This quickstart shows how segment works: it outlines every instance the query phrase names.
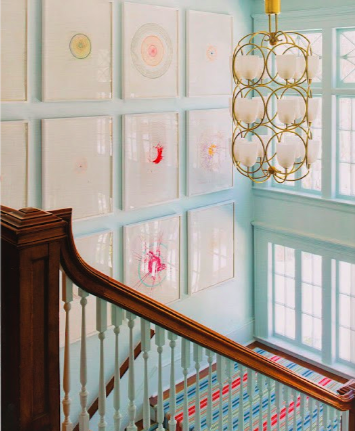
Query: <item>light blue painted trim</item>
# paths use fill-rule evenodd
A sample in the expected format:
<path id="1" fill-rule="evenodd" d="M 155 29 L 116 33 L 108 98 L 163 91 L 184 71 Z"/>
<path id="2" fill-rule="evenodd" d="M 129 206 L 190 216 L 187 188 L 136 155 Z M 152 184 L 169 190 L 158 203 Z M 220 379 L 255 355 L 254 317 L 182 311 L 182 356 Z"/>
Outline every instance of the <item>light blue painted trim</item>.
<path id="1" fill-rule="evenodd" d="M 281 17 L 285 20 L 307 20 L 305 21 L 316 20 L 320 22 L 327 19 L 336 19 L 355 14 L 355 6 L 342 6 L 340 7 L 322 8 L 301 10 L 295 11 L 282 12 Z M 268 21 L 267 15 L 263 13 L 264 14 L 253 14 L 252 17 L 253 19 L 261 22 Z"/>
<path id="2" fill-rule="evenodd" d="M 291 237 L 292 239 L 302 241 L 302 243 L 309 245 L 310 244 L 314 248 L 313 252 L 318 253 L 320 252 L 314 249 L 318 247 L 322 250 L 327 251 L 336 252 L 340 254 L 346 254 L 350 255 L 355 260 L 355 244 L 346 243 L 342 241 L 335 240 L 331 240 L 325 237 L 322 237 L 318 235 L 311 235 L 298 231 L 286 228 L 279 228 L 260 222 L 252 222 L 254 229 L 271 233 L 282 236 L 289 241 Z M 295 248 L 290 241 L 288 243 L 290 247 Z M 274 241 L 274 239 L 270 237 L 270 241 Z"/>
<path id="3" fill-rule="evenodd" d="M 315 195 L 311 195 L 303 193 L 295 193 L 291 191 L 287 190 L 282 190 L 273 188 L 255 187 L 253 189 L 253 195 L 256 197 L 261 197 L 271 199 L 280 200 L 284 202 L 289 202 L 300 203 L 306 205 L 310 205 L 319 207 L 348 213 L 355 214 L 355 203 L 351 201 L 347 200 L 337 199 L 326 199 L 319 197 Z"/>

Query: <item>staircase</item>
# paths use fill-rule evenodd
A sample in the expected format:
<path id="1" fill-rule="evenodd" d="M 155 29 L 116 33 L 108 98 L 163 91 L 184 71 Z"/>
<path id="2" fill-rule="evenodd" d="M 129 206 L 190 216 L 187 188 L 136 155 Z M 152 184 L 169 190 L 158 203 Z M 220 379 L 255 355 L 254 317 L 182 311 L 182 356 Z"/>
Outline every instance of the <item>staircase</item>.
<path id="1" fill-rule="evenodd" d="M 137 431 L 136 422 L 143 418 L 140 428 L 176 431 L 184 430 L 233 431 L 355 431 L 355 380 L 340 384 L 294 364 L 270 352 L 247 348 L 97 271 L 84 262 L 77 252 L 73 238 L 70 208 L 49 212 L 28 208 L 18 211 L 2 206 L 1 229 L 3 262 L 2 275 L 2 429 L 12 431 L 72 431 L 77 425 L 80 431 Z M 71 358 L 70 330 L 74 283 L 79 289 L 80 304 L 74 321 L 81 321 L 80 355 Z M 86 305 L 89 294 L 96 299 L 96 346 L 93 351 L 88 349 L 89 341 L 86 335 Z M 60 361 L 58 309 L 60 302 L 65 311 L 65 343 Z M 98 388 L 97 413 L 91 418 L 91 408 L 92 384 Z M 127 347 L 128 371 L 122 376 L 120 348 Z M 113 379 L 107 380 L 107 353 L 112 357 Z M 141 354 L 136 355 L 137 339 L 140 340 Z M 110 380 L 112 391 L 108 398 L 106 385 Z M 108 306 L 111 310 L 111 319 L 108 324 Z M 87 364 L 95 364 L 95 374 Z M 63 283 L 59 287 L 59 273 Z M 158 396 L 150 399 L 152 392 Z"/>

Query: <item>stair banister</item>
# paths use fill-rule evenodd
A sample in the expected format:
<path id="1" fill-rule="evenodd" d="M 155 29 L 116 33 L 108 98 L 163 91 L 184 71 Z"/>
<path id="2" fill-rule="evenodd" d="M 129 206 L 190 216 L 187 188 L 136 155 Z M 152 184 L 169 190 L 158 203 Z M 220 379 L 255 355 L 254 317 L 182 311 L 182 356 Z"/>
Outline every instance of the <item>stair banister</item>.
<path id="1" fill-rule="evenodd" d="M 227 338 L 97 271 L 84 262 L 75 248 L 71 225 L 71 209 L 65 209 L 48 212 L 32 209 L 25 209 L 17 211 L 2 206 L 2 243 L 7 255 L 3 269 L 3 292 L 4 303 L 13 305 L 14 314 L 2 316 L 4 331 L 9 331 L 16 336 L 16 349 L 30 351 L 32 356 L 45 355 L 49 365 L 50 373 L 46 369 L 38 371 L 42 378 L 40 386 L 29 377 L 34 386 L 28 393 L 24 390 L 29 374 L 24 372 L 18 380 L 19 391 L 6 386 L 12 394 L 12 398 L 7 393 L 3 401 L 11 421 L 11 409 L 24 410 L 25 421 L 18 427 L 13 429 L 40 431 L 50 429 L 54 431 L 59 430 L 59 327 L 57 319 L 51 320 L 49 310 L 58 310 L 59 299 L 58 290 L 58 275 L 60 265 L 71 281 L 90 294 L 124 309 L 133 315 L 138 316 L 184 339 L 190 340 L 193 344 L 210 350 L 239 364 L 244 368 L 251 369 L 266 376 L 271 385 L 271 379 L 291 388 L 294 394 L 301 393 L 327 405 L 323 413 L 331 419 L 334 414 L 333 409 L 328 416 L 328 408 L 350 412 L 350 430 L 355 429 L 354 414 L 355 389 L 353 384 L 345 385 L 342 393 L 336 394 L 306 379 L 286 368 Z M 21 316 L 17 301 L 22 301 L 28 293 L 42 295 L 39 299 L 41 320 L 36 323 L 35 330 L 43 332 L 42 344 L 36 345 L 36 350 L 29 350 L 28 343 L 37 343 L 33 334 L 33 328 L 28 332 L 18 324 L 25 318 L 29 318 L 29 309 L 26 316 Z M 44 396 L 50 392 L 50 399 L 37 411 L 41 420 L 34 416 L 28 419 L 32 406 L 38 407 L 34 395 L 36 391 Z M 15 286 L 15 293 L 21 296 L 13 298 L 7 291 L 9 286 Z M 6 351 L 5 356 L 5 373 L 8 367 L 14 373 Z M 16 350 L 14 356 L 21 366 L 21 358 Z M 22 389 L 22 400 L 28 411 L 18 401 Z M 42 323 L 48 323 L 48 328 L 41 329 Z M 31 306 L 38 306 L 37 302 L 32 299 Z M 14 404 L 7 404 L 11 398 Z M 27 419 L 29 425 L 23 425 Z M 48 320 L 43 322 L 43 315 Z M 24 340 L 24 333 L 28 338 Z"/>

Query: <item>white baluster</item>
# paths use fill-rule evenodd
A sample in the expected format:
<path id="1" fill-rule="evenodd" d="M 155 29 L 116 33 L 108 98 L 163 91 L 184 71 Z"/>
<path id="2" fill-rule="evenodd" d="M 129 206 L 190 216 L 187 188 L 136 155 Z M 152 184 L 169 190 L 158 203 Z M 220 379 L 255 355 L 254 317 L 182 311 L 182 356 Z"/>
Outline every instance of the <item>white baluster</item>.
<path id="1" fill-rule="evenodd" d="M 193 348 L 193 358 L 195 363 L 196 377 L 196 382 L 195 405 L 195 422 L 194 431 L 200 431 L 201 429 L 201 422 L 200 399 L 200 381 L 199 377 L 200 367 L 200 363 L 202 360 L 202 347 L 194 343 Z"/>
<path id="2" fill-rule="evenodd" d="M 259 416 L 258 429 L 262 431 L 263 431 L 263 399 L 265 388 L 266 377 L 259 372 L 257 376 L 257 382 L 259 394 Z"/>
<path id="3" fill-rule="evenodd" d="M 71 303 L 73 300 L 73 285 L 71 280 L 62 272 L 62 300 L 64 303 L 65 317 L 66 315 L 65 324 L 65 335 L 64 358 L 63 380 L 63 384 L 64 396 L 62 403 L 63 406 L 64 420 L 62 424 L 62 431 L 72 431 L 73 427 L 70 417 L 70 409 L 71 405 L 70 392 L 70 327 L 70 317 Z"/>
<path id="4" fill-rule="evenodd" d="M 305 394 L 301 393 L 300 396 L 300 407 L 301 425 L 301 430 L 304 431 L 305 429 L 305 422 L 307 410 L 307 397 Z"/>
<path id="5" fill-rule="evenodd" d="M 277 411 L 276 410 L 277 418 L 277 431 L 280 431 L 281 427 L 281 414 L 283 407 L 283 385 L 279 382 L 275 382 L 275 400 Z"/>
<path id="6" fill-rule="evenodd" d="M 250 424 L 250 428 L 252 431 L 253 427 L 253 401 L 255 396 L 256 384 L 256 375 L 255 371 L 251 369 L 247 369 L 248 374 L 247 387 L 248 394 L 249 400 L 249 408 L 250 416 L 249 414 L 250 420 L 249 418 Z"/>
<path id="7" fill-rule="evenodd" d="M 297 410 L 298 396 L 297 391 L 293 389 L 292 391 L 293 395 L 294 406 L 293 419 L 293 431 L 297 431 L 297 421 L 298 415 Z"/>
<path id="8" fill-rule="evenodd" d="M 245 369 L 243 365 L 239 364 L 240 374 L 240 380 L 239 397 L 239 401 L 238 420 L 238 431 L 244 431 L 244 379 Z"/>
<path id="9" fill-rule="evenodd" d="M 233 382 L 234 366 L 234 362 L 228 359 L 226 359 L 226 373 L 228 385 L 228 430 L 233 430 L 233 415 L 232 396 L 232 386 Z"/>
<path id="10" fill-rule="evenodd" d="M 170 380 L 170 398 L 169 402 L 170 410 L 169 431 L 176 431 L 176 421 L 175 417 L 176 413 L 176 393 L 175 370 L 175 349 L 176 345 L 177 335 L 176 335 L 168 331 L 168 338 L 170 341 L 171 357 Z"/>
<path id="11" fill-rule="evenodd" d="M 165 344 L 165 329 L 156 326 L 155 342 L 157 346 L 158 358 L 158 396 L 157 413 L 158 431 L 163 431 L 164 429 L 163 422 L 164 424 L 164 405 L 163 394 L 162 371 L 162 357 L 163 347 Z"/>
<path id="12" fill-rule="evenodd" d="M 207 410 L 207 414 L 206 419 L 207 431 L 211 431 L 212 429 L 212 397 L 213 393 L 212 388 L 212 377 L 213 371 L 212 367 L 215 354 L 211 351 L 207 349 L 206 348 L 206 353 L 208 364 L 208 389 Z"/>
<path id="13" fill-rule="evenodd" d="M 328 429 L 329 420 L 330 414 L 330 410 L 328 405 L 324 404 L 323 405 L 323 416 L 322 414 L 323 420 L 323 431 L 327 431 Z"/>
<path id="14" fill-rule="evenodd" d="M 129 402 L 128 409 L 129 423 L 127 427 L 127 431 L 137 431 L 137 427 L 135 423 L 136 412 L 135 397 L 135 384 L 134 361 L 134 340 L 133 335 L 135 323 L 135 320 L 137 316 L 129 312 L 127 312 L 128 325 L 129 329 L 129 369 L 128 396 Z"/>
<path id="15" fill-rule="evenodd" d="M 113 415 L 114 423 L 114 431 L 120 431 L 120 428 L 122 416 L 120 410 L 120 372 L 119 349 L 119 340 L 120 326 L 122 325 L 124 317 L 124 313 L 122 309 L 112 304 L 111 309 L 111 323 L 114 327 L 115 341 L 115 360 L 114 383 L 114 392 L 113 397 L 114 417 Z"/>
<path id="16" fill-rule="evenodd" d="M 267 384 L 268 402 L 268 406 L 267 425 L 267 430 L 270 431 L 272 430 L 271 422 L 272 416 L 272 407 L 271 403 L 272 391 L 274 384 L 273 380 L 269 378 L 267 378 Z"/>
<path id="17" fill-rule="evenodd" d="M 336 431 L 341 431 L 341 424 L 342 412 L 338 410 L 336 412 Z"/>
<path id="18" fill-rule="evenodd" d="M 149 389 L 149 382 L 148 367 L 149 353 L 151 349 L 150 324 L 149 322 L 141 318 L 141 342 L 143 354 L 144 362 L 144 387 L 143 410 L 143 429 L 148 430 L 151 424 L 150 415 Z"/>
<path id="19" fill-rule="evenodd" d="M 330 423 L 331 425 L 330 430 L 333 431 L 335 423 L 336 414 L 336 410 L 333 408 L 331 407 L 329 408 L 330 412 Z"/>
<path id="20" fill-rule="evenodd" d="M 315 399 L 311 397 L 309 399 L 309 406 L 310 424 L 310 428 L 308 429 L 312 430 L 313 424 L 313 418 L 315 407 Z"/>
<path id="21" fill-rule="evenodd" d="M 321 429 L 320 427 L 321 419 L 321 408 L 322 404 L 317 399 L 316 403 L 317 409 L 317 419 L 316 423 L 317 423 L 316 429 L 317 431 Z"/>
<path id="22" fill-rule="evenodd" d="M 96 328 L 99 333 L 98 337 L 100 341 L 100 361 L 99 384 L 98 409 L 100 418 L 99 420 L 98 427 L 100 431 L 105 431 L 107 424 L 105 419 L 106 409 L 106 389 L 105 374 L 104 351 L 104 347 L 105 333 L 107 329 L 107 302 L 99 298 L 96 298 Z"/>
<path id="23" fill-rule="evenodd" d="M 80 376 L 81 390 L 79 394 L 80 398 L 81 407 L 82 409 L 79 418 L 79 431 L 89 431 L 89 415 L 87 409 L 87 403 L 88 393 L 86 388 L 87 380 L 87 360 L 86 337 L 86 312 L 87 298 L 89 294 L 83 290 L 79 288 L 78 293 L 81 298 L 80 302 L 82 310 L 81 338 L 80 361 Z"/>
<path id="24" fill-rule="evenodd" d="M 226 376 L 225 373 L 225 369 L 226 365 L 225 362 L 225 358 L 220 355 L 217 355 L 217 380 L 219 388 L 219 414 L 218 416 L 219 420 L 219 424 L 218 429 L 221 431 L 223 430 L 223 387 Z"/>
<path id="25" fill-rule="evenodd" d="M 341 431 L 349 431 L 349 411 L 344 411 L 346 412 L 342 412 L 341 417 Z"/>
<path id="26" fill-rule="evenodd" d="M 290 388 L 287 386 L 284 387 L 285 406 L 285 426 L 286 426 L 285 430 L 288 431 L 289 431 L 290 427 Z"/>
<path id="27" fill-rule="evenodd" d="M 191 364 L 191 342 L 185 339 L 182 339 L 181 352 L 182 350 L 181 359 L 181 365 L 183 370 L 184 380 L 184 390 L 183 413 L 183 431 L 188 431 L 188 387 L 187 382 L 188 370 Z"/>

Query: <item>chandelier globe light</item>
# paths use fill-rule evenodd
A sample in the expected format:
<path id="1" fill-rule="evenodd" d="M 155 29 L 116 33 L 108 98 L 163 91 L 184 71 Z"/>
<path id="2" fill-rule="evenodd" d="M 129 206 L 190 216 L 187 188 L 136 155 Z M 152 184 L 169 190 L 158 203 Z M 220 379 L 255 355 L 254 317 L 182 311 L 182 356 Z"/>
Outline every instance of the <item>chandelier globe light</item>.
<path id="1" fill-rule="evenodd" d="M 234 165 L 241 174 L 258 183 L 263 183 L 272 177 L 279 183 L 301 180 L 309 174 L 312 166 L 317 160 L 321 145 L 320 141 L 313 139 L 311 126 L 319 114 L 319 99 L 312 97 L 311 85 L 318 72 L 319 64 L 319 56 L 313 55 L 310 40 L 300 33 L 289 31 L 285 32 L 278 30 L 278 16 L 281 10 L 281 0 L 265 0 L 265 11 L 269 18 L 269 30 L 250 34 L 241 39 L 235 49 L 232 61 L 232 69 L 235 86 L 231 106 L 234 128 L 232 146 L 232 156 Z"/>

